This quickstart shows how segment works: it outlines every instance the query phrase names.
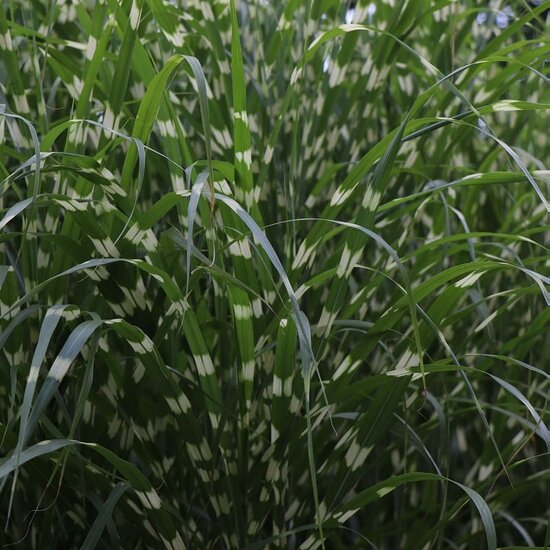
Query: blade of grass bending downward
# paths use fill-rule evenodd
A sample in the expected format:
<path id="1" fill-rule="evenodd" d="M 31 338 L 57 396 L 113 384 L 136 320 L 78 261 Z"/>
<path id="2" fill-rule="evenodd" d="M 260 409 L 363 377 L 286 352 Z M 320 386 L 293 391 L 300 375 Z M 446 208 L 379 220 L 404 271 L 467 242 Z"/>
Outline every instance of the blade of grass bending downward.
<path id="1" fill-rule="evenodd" d="M 428 324 L 450 355 L 457 366 L 461 365 L 456 356 L 446 341 L 441 333 L 430 318 L 419 305 L 415 303 L 412 289 L 408 275 L 398 256 L 391 246 L 378 235 L 368 229 L 357 224 L 323 218 L 301 218 L 302 221 L 323 221 L 356 229 L 362 232 L 373 239 L 386 250 L 395 262 L 399 269 L 405 282 L 405 297 L 411 309 L 411 318 L 417 320 L 417 311 Z M 476 395 L 473 387 L 465 371 L 460 370 L 460 374 L 463 379 L 472 398 L 486 430 L 498 456 L 504 471 L 508 474 L 506 466 L 491 430 L 487 419 Z M 420 341 L 420 337 L 418 329 L 418 321 L 413 324 L 413 330 L 415 333 L 415 343 L 418 348 Z M 420 365 L 423 382 L 426 391 L 425 374 L 425 370 L 420 359 Z"/>
<path id="2" fill-rule="evenodd" d="M 70 306 L 64 305 L 56 305 L 48 309 L 42 323 L 38 341 L 31 363 L 24 394 L 22 407 L 18 440 L 14 454 L 15 458 L 14 475 L 6 522 L 6 526 L 8 525 L 10 518 L 21 455 L 26 437 L 27 426 L 32 402 L 40 369 L 53 334 L 64 312 Z"/>
<path id="3" fill-rule="evenodd" d="M 486 536 L 488 550 L 496 550 L 497 546 L 497 539 L 495 527 L 491 512 L 486 502 L 475 490 L 449 478 L 432 473 L 413 472 L 392 477 L 362 491 L 341 507 L 335 514 L 339 522 L 343 522 L 345 517 L 346 520 L 356 511 L 360 508 L 386 495 L 405 483 L 424 481 L 447 481 L 455 485 L 464 491 L 478 510 L 483 524 Z"/>
<path id="4" fill-rule="evenodd" d="M 36 427 L 40 418 L 61 382 L 65 376 L 73 362 L 81 351 L 90 336 L 94 333 L 96 329 L 102 325 L 103 321 L 95 315 L 93 319 L 82 323 L 76 327 L 67 340 L 56 358 L 38 395 L 29 420 L 26 432 L 23 436 L 23 446 L 26 443 Z"/>
<path id="5" fill-rule="evenodd" d="M 131 137 L 147 144 L 150 135 L 168 85 L 183 61 L 187 62 L 191 69 L 197 85 L 200 109 L 203 126 L 204 138 L 211 189 L 213 191 L 213 175 L 212 154 L 210 132 L 210 120 L 209 115 L 206 79 L 200 63 L 194 56 L 178 55 L 171 56 L 162 69 L 152 80 L 141 102 Z M 123 168 L 122 186 L 131 196 L 131 177 L 136 159 L 136 152 L 133 148 L 128 151 Z M 215 200 L 212 195 L 211 200 Z M 135 191 L 139 192 L 139 188 Z"/>
<path id="6" fill-rule="evenodd" d="M 241 219 L 251 232 L 256 242 L 258 242 L 267 255 L 270 261 L 278 273 L 290 299 L 293 317 L 296 324 L 302 361 L 302 374 L 304 382 L 304 395 L 306 407 L 306 419 L 308 427 L 308 453 L 310 468 L 310 473 L 314 495 L 317 521 L 320 536 L 323 541 L 323 530 L 320 519 L 319 503 L 313 449 L 313 445 L 311 425 L 311 413 L 309 405 L 310 380 L 312 372 L 312 364 L 314 360 L 312 349 L 310 324 L 305 314 L 301 311 L 297 297 L 286 272 L 272 245 L 265 234 L 250 215 L 234 200 L 222 194 L 215 193 L 215 198 L 227 206 Z M 209 191 L 205 191 L 205 195 L 211 199 Z"/>
<path id="7" fill-rule="evenodd" d="M 192 186 L 190 199 L 188 205 L 187 213 L 188 221 L 187 249 L 186 256 L 186 283 L 185 292 L 186 300 L 189 293 L 189 286 L 191 266 L 191 261 L 193 242 L 193 230 L 195 218 L 199 201 L 204 185 L 207 181 L 208 177 L 208 173 L 202 172 L 197 176 L 196 183 Z"/>

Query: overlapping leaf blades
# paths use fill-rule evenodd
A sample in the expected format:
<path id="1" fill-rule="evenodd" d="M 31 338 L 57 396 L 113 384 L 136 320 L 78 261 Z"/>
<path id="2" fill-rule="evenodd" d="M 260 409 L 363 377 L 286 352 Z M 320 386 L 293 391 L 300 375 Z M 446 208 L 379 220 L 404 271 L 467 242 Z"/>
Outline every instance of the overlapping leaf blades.
<path id="1" fill-rule="evenodd" d="M 29 547 L 74 547 L 260 548 L 373 547 L 384 548 L 533 546 L 548 543 L 543 503 L 548 445 L 547 414 L 549 325 L 548 172 L 548 41 L 543 32 L 550 2 L 492 2 L 487 10 L 471 2 L 294 2 L 115 0 L 9 3 L 0 8 L 0 230 L 0 464 L 3 541 Z"/>

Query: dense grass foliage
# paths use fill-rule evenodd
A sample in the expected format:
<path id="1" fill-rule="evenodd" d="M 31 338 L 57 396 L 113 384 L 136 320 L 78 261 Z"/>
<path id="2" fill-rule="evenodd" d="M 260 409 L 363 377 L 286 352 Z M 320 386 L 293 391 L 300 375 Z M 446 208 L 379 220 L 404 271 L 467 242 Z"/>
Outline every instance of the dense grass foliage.
<path id="1" fill-rule="evenodd" d="M 545 424 L 550 361 L 549 78 L 548 1 L 344 0 L 5 0 L 0 3 L 0 307 L 0 541 L 18 548 L 451 548 L 542 547 L 550 542 L 547 507 L 549 432 Z"/>

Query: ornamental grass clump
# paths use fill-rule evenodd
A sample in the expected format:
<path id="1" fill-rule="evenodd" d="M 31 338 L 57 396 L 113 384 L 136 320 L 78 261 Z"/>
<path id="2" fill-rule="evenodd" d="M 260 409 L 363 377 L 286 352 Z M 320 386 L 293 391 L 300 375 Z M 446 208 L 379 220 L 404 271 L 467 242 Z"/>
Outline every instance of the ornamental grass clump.
<path id="1" fill-rule="evenodd" d="M 0 496 L 1 542 L 16 548 L 500 548 L 544 547 L 550 543 L 547 505 L 549 434 L 547 423 L 550 335 L 548 112 L 550 108 L 547 25 L 550 1 L 414 1 L 76 0 L 7 2 L 0 4 Z"/>

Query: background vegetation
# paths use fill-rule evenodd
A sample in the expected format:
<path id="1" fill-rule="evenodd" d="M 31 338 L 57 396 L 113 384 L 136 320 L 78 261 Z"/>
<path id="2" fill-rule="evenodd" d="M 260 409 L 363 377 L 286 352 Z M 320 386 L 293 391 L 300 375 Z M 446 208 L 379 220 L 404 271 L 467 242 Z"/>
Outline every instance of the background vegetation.
<path id="1" fill-rule="evenodd" d="M 19 548 L 410 548 L 542 547 L 550 542 L 548 524 L 549 432 L 543 420 L 548 398 L 549 337 L 549 78 L 548 1 L 314 1 L 6 0 L 0 3 L 0 307 L 0 541 Z"/>

